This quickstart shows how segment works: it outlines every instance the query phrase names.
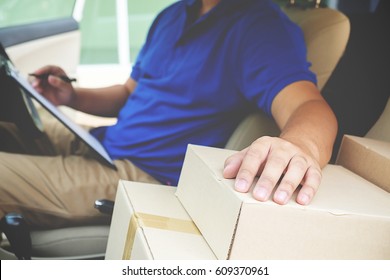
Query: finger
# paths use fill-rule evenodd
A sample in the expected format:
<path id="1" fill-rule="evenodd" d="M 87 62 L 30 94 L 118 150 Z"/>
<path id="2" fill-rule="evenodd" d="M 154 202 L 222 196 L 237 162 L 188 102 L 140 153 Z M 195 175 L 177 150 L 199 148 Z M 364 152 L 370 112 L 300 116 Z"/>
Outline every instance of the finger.
<path id="1" fill-rule="evenodd" d="M 50 75 L 47 80 L 50 85 L 54 90 L 55 93 L 59 101 L 62 99 L 61 103 L 67 100 L 65 99 L 69 99 L 72 91 L 73 91 L 73 87 L 71 83 L 65 81 L 61 78 L 56 76 Z M 66 105 L 65 103 L 62 105 Z"/>
<path id="2" fill-rule="evenodd" d="M 236 177 L 238 172 L 241 165 L 247 149 L 245 149 L 229 157 L 225 160 L 223 174 L 224 178 L 229 179 L 235 178 Z"/>
<path id="3" fill-rule="evenodd" d="M 41 89 L 42 91 L 42 87 L 39 85 L 41 84 L 39 80 L 40 79 L 33 78 L 29 80 L 32 86 L 33 86 L 39 93 Z"/>
<path id="4" fill-rule="evenodd" d="M 298 194 L 298 195 L 296 200 L 298 204 L 305 205 L 309 204 L 312 200 L 318 189 L 320 185 L 322 177 L 322 173 L 320 168 L 316 167 L 313 166 L 308 169 L 305 176 L 304 180 L 302 183 L 302 187 Z"/>
<path id="5" fill-rule="evenodd" d="M 61 75 L 64 74 L 64 71 L 59 67 L 51 65 L 47 65 L 34 71 L 34 74 L 40 75 L 45 74 Z"/>
<path id="6" fill-rule="evenodd" d="M 266 201 L 270 196 L 273 190 L 279 181 L 285 170 L 290 160 L 290 156 L 281 150 L 276 151 L 278 152 L 270 153 L 269 155 L 263 171 L 260 176 L 259 179 L 254 188 L 253 193 L 254 198 L 261 201 Z"/>
<path id="7" fill-rule="evenodd" d="M 302 156 L 294 156 L 290 161 L 287 168 L 285 173 L 278 186 L 274 194 L 273 199 L 276 203 L 281 204 L 286 204 L 289 200 L 296 189 L 302 181 L 305 175 L 308 168 L 308 163 L 306 159 Z"/>
<path id="8" fill-rule="evenodd" d="M 56 88 L 62 88 L 68 85 L 67 84 L 67 83 L 62 80 L 62 79 L 58 77 L 53 75 L 49 75 L 47 80 L 50 85 Z"/>
<path id="9" fill-rule="evenodd" d="M 37 92 L 41 93 L 43 95 L 44 92 L 48 85 L 48 82 L 46 80 L 36 79 L 34 78 L 31 82 L 31 84 Z"/>
<path id="10" fill-rule="evenodd" d="M 235 185 L 235 189 L 240 192 L 247 192 L 251 186 L 255 177 L 259 174 L 259 171 L 266 159 L 270 148 L 270 144 L 269 141 L 259 139 L 255 141 L 247 150 L 243 159 L 240 167 L 236 177 Z"/>
<path id="11" fill-rule="evenodd" d="M 43 95 L 43 89 L 40 85 L 39 87 L 39 84 L 34 84 L 32 85 L 36 91 Z"/>

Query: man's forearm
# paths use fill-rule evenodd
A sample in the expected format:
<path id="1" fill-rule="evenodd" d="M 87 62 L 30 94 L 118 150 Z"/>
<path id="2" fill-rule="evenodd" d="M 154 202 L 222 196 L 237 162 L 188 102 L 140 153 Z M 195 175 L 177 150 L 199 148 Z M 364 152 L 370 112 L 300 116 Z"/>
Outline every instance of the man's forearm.
<path id="1" fill-rule="evenodd" d="M 332 111 L 320 94 L 315 85 L 309 82 L 301 81 L 290 85 L 283 89 L 275 98 L 272 107 L 272 113 L 282 132 L 280 137 L 261 137 L 255 141 L 247 148 L 228 158 L 225 163 L 224 174 L 225 178 L 236 178 L 235 189 L 241 192 L 248 192 L 255 178 L 259 177 L 252 192 L 254 197 L 261 201 L 267 201 L 273 192 L 273 199 L 276 203 L 283 204 L 287 203 L 296 189 L 301 186 L 296 199 L 299 204 L 307 205 L 312 200 L 321 182 L 322 173 L 321 168 L 327 164 L 331 156 L 334 142 L 337 131 L 337 121 Z"/>
<path id="2" fill-rule="evenodd" d="M 75 88 L 75 97 L 73 101 L 70 106 L 77 110 L 87 113 L 100 116 L 109 117 L 116 117 L 120 109 L 126 101 L 129 95 L 129 93 L 124 85 L 115 85 L 109 87 L 92 89 L 88 88 Z"/>
<path id="3" fill-rule="evenodd" d="M 337 132 L 337 121 L 335 116 L 326 102 L 322 100 L 311 100 L 299 106 L 291 116 L 282 129 L 280 137 L 298 146 L 311 155 L 317 160 L 321 167 L 323 167 L 328 163 L 331 156 L 334 142 Z"/>

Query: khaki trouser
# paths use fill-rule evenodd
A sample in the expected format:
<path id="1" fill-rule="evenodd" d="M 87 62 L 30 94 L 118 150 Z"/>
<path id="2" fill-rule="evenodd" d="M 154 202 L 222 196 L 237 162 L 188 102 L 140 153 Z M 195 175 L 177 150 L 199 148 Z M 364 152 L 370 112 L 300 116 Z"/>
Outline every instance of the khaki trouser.
<path id="1" fill-rule="evenodd" d="M 102 164 L 94 158 L 88 147 L 78 140 L 58 121 L 52 119 L 44 125 L 47 138 L 32 143 L 31 139 L 26 139 L 13 125 L 0 122 L 0 218 L 10 212 L 21 213 L 32 227 L 41 228 L 51 228 L 67 226 L 103 223 L 109 222 L 110 217 L 100 213 L 94 207 L 94 201 L 98 199 L 107 199 L 114 200 L 119 179 L 160 184 L 156 180 L 126 160 L 116 160 L 116 171 Z M 10 148 L 2 148 L 3 144 L 8 144 Z"/>

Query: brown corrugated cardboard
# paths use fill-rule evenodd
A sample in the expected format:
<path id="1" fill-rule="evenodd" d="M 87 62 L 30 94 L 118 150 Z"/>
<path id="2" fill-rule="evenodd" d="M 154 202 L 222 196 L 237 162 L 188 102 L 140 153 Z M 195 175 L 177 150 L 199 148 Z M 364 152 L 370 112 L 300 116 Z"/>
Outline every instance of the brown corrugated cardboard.
<path id="1" fill-rule="evenodd" d="M 340 166 L 330 165 L 324 168 L 322 181 L 319 191 L 310 205 L 306 206 L 299 205 L 293 200 L 283 207 L 271 201 L 261 202 L 254 200 L 250 193 L 239 193 L 234 190 L 234 180 L 224 179 L 222 175 L 224 160 L 235 151 L 189 145 L 176 194 L 192 218 L 216 255 L 218 259 L 390 259 L 390 194 L 346 169 Z"/>
<path id="2" fill-rule="evenodd" d="M 387 191 L 390 192 L 390 142 L 381 141 L 364 137 L 360 137 L 348 135 L 344 135 L 336 162 L 336 163 L 343 166 Z"/>
<path id="3" fill-rule="evenodd" d="M 379 118 L 375 123 L 370 129 L 365 136 L 366 137 L 374 139 L 378 139 L 378 140 L 390 142 L 390 96 L 385 107 Z"/>
<path id="4" fill-rule="evenodd" d="M 195 225 L 182 206 L 175 195 L 176 187 L 157 185 L 124 181 L 120 181 L 118 187 L 110 230 L 106 254 L 106 259 L 149 259 L 162 260 L 179 259 L 183 260 L 190 259 L 215 259 L 215 256 Z"/>

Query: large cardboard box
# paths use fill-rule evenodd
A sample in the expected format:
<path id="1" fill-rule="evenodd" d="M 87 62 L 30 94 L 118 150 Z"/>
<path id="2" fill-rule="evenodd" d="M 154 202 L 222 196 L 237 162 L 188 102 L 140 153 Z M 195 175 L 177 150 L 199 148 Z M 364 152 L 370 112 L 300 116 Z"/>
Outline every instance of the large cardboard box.
<path id="1" fill-rule="evenodd" d="M 362 177 L 379 186 L 390 193 L 390 142 L 381 141 L 364 137 L 360 137 L 348 135 L 344 135 L 339 151 L 336 163 L 343 166 Z"/>
<path id="2" fill-rule="evenodd" d="M 167 186 L 149 184 L 123 181 L 119 182 L 106 252 L 106 260 L 131 259 L 146 259 L 165 260 L 178 259 L 182 260 L 197 259 L 215 259 L 215 256 L 206 242 L 180 203 L 175 195 L 176 188 Z"/>
<path id="3" fill-rule="evenodd" d="M 223 179 L 222 173 L 224 160 L 235 151 L 189 145 L 176 194 L 214 252 L 218 259 L 390 259 L 390 194 L 355 174 L 340 166 L 330 165 L 323 170 L 323 178 L 320 188 L 311 204 L 307 206 L 299 205 L 293 200 L 283 207 L 271 201 L 263 202 L 255 201 L 250 193 L 239 193 L 234 190 L 234 180 Z"/>

